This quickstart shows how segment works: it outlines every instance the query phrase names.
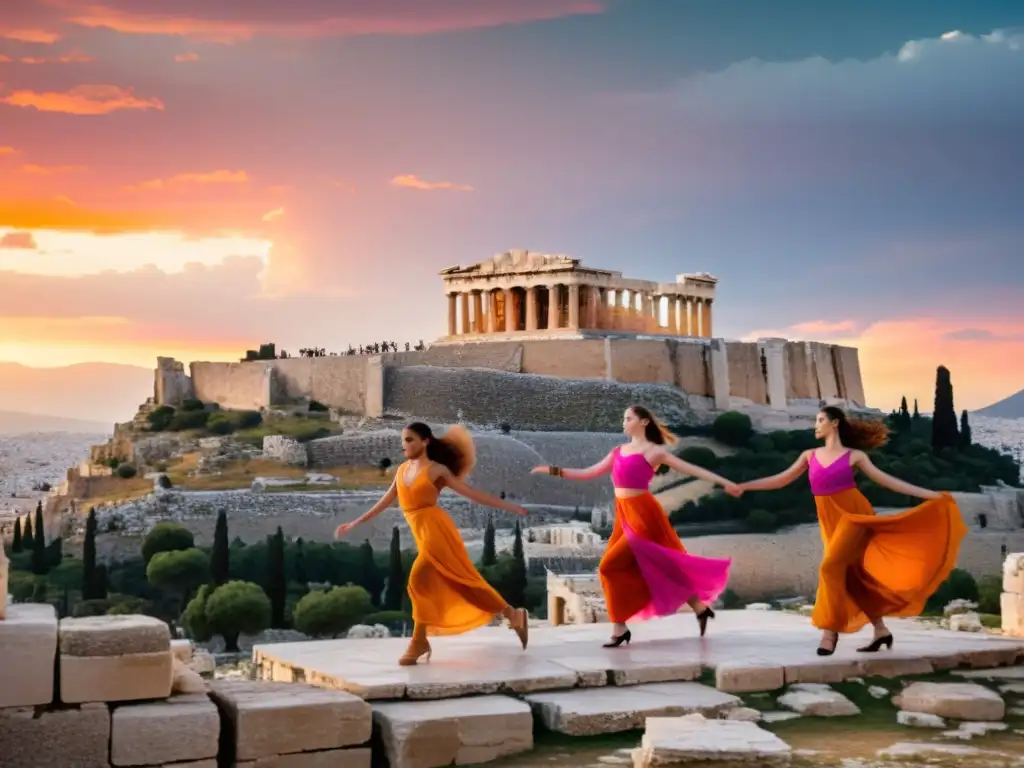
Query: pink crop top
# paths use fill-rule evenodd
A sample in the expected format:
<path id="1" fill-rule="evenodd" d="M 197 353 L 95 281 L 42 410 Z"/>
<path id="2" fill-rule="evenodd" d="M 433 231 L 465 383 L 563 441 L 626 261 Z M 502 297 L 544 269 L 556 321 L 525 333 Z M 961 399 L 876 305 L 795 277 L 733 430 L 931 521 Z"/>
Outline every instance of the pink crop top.
<path id="1" fill-rule="evenodd" d="M 816 451 L 812 451 L 809 461 L 809 480 L 813 496 L 828 496 L 857 487 L 851 462 L 851 450 L 847 452 L 827 466 L 822 466 L 817 457 Z"/>
<path id="2" fill-rule="evenodd" d="M 617 489 L 647 490 L 654 475 L 655 471 L 642 453 L 622 455 L 620 447 L 613 450 L 613 462 L 611 472 L 612 485 Z"/>

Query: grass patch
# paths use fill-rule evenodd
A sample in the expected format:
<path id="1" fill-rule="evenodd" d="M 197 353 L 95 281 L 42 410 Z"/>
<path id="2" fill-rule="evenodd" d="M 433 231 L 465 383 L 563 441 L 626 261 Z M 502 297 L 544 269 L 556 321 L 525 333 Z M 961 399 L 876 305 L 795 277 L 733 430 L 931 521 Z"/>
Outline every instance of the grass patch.
<path id="1" fill-rule="evenodd" d="M 195 491 L 234 490 L 249 488 L 256 477 L 293 478 L 296 482 L 292 484 L 267 488 L 265 492 L 326 491 L 373 489 L 385 489 L 391 482 L 391 476 L 382 474 L 378 468 L 368 467 L 343 467 L 311 470 L 261 459 L 233 462 L 223 467 L 220 474 L 192 476 L 191 472 L 195 471 L 201 454 L 197 452 L 183 456 L 181 460 L 169 466 L 166 472 L 174 488 Z M 302 482 L 310 471 L 335 477 L 338 482 L 327 485 L 306 485 Z"/>
<path id="2" fill-rule="evenodd" d="M 303 442 L 330 436 L 341 433 L 341 426 L 321 418 L 290 417 L 281 419 L 275 419 L 252 428 L 237 431 L 233 434 L 239 441 L 261 445 L 264 437 L 274 435 L 280 435 L 290 437 Z"/>

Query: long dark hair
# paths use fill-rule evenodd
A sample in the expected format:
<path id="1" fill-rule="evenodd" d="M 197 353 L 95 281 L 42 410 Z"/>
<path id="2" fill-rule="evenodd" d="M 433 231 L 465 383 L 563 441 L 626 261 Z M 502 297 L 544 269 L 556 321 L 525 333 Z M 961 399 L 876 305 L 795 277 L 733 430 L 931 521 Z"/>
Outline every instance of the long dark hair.
<path id="1" fill-rule="evenodd" d="M 446 467 L 456 476 L 460 477 L 466 474 L 471 457 L 452 441 L 436 437 L 430 426 L 422 422 L 414 422 L 407 425 L 406 429 L 414 433 L 426 443 L 426 454 L 428 459 Z"/>
<path id="2" fill-rule="evenodd" d="M 882 421 L 854 419 L 849 419 L 843 410 L 835 406 L 826 406 L 819 411 L 830 421 L 836 421 L 840 441 L 844 446 L 853 450 L 870 450 L 882 447 L 888 442 L 890 431 Z"/>
<path id="3" fill-rule="evenodd" d="M 661 445 L 670 445 L 676 442 L 678 438 L 663 426 L 653 414 L 646 408 L 640 405 L 631 405 L 629 408 L 638 419 L 647 421 L 645 428 L 645 437 L 649 442 Z"/>

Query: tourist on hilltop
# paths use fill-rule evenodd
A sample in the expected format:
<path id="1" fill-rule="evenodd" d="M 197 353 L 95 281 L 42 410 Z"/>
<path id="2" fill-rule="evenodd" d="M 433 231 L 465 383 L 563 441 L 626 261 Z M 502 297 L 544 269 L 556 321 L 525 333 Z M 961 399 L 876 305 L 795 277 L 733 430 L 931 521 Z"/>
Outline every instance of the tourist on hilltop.
<path id="1" fill-rule="evenodd" d="M 531 471 L 574 480 L 589 480 L 610 473 L 615 490 L 616 515 L 612 534 L 599 566 L 599 573 L 610 619 L 614 622 L 613 635 L 606 647 L 617 647 L 632 640 L 627 622 L 674 614 L 686 603 L 695 611 L 701 637 L 705 634 L 707 622 L 716 616 L 709 605 L 726 587 L 731 560 L 698 557 L 688 554 L 662 508 L 648 488 L 657 468 L 662 465 L 735 491 L 736 487 L 729 481 L 705 469 L 685 462 L 669 451 L 667 446 L 676 440 L 645 407 L 633 405 L 624 412 L 623 430 L 631 442 L 612 451 L 601 461 L 588 469 L 569 469 L 552 466 L 538 466 Z"/>
<path id="2" fill-rule="evenodd" d="M 484 579 L 473 565 L 454 522 L 437 504 L 440 491 L 447 488 L 477 503 L 525 516 L 525 509 L 472 487 L 465 480 L 475 464 L 475 450 L 471 436 L 463 427 L 451 427 L 443 438 L 435 437 L 428 425 L 417 422 L 408 425 L 402 432 L 403 453 L 408 460 L 397 468 L 392 486 L 369 511 L 355 521 L 338 526 L 335 536 L 340 537 L 379 514 L 398 499 L 417 546 L 417 556 L 409 574 L 408 591 L 412 605 L 414 632 L 409 648 L 399 661 L 402 666 L 415 666 L 423 655 L 429 661 L 432 651 L 427 636 L 460 634 L 484 626 L 500 614 L 508 620 L 525 650 L 528 642 L 528 615 L 525 609 L 511 607 Z"/>
<path id="3" fill-rule="evenodd" d="M 881 421 L 850 420 L 841 409 L 828 405 L 817 414 L 815 436 L 824 440 L 824 447 L 805 451 L 791 467 L 778 475 L 740 484 L 735 495 L 750 491 L 778 489 L 790 484 L 807 470 L 817 509 L 825 550 L 819 573 L 818 591 L 811 622 L 824 633 L 817 654 L 825 657 L 834 653 L 841 633 L 854 633 L 870 622 L 874 628 L 873 642 L 857 650 L 875 653 L 884 646 L 892 649 L 893 637 L 883 621 L 886 616 L 919 616 L 927 600 L 955 567 L 960 543 L 967 531 L 956 503 L 950 495 L 910 485 L 879 470 L 863 452 L 886 444 L 889 431 Z M 856 487 L 855 468 L 877 484 L 898 493 L 927 500 L 923 504 L 892 516 L 877 516 L 870 503 Z"/>

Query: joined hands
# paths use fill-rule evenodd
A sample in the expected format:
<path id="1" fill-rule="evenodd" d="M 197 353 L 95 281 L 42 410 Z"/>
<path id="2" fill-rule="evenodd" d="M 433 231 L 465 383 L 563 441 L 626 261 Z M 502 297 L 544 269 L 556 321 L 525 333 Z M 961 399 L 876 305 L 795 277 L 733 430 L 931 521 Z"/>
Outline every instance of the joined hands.
<path id="1" fill-rule="evenodd" d="M 740 498 L 746 490 L 743 485 L 729 482 L 723 488 L 727 494 L 736 498 Z"/>

